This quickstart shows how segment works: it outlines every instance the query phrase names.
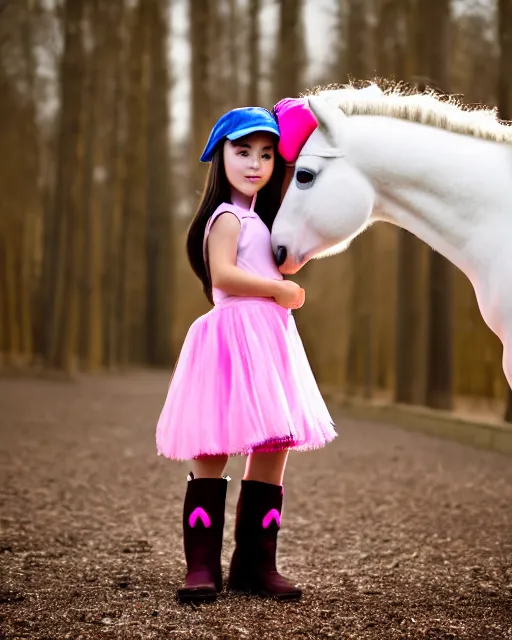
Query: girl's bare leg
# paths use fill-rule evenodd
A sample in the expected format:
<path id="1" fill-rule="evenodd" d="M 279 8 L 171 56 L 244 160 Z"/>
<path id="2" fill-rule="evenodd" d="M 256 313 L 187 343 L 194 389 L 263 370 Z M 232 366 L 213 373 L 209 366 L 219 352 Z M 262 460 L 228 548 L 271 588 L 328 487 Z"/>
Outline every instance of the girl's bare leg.
<path id="1" fill-rule="evenodd" d="M 191 467 L 195 478 L 221 478 L 225 469 L 228 459 L 228 454 L 222 454 L 220 455 L 202 456 L 191 461 Z"/>
<path id="2" fill-rule="evenodd" d="M 288 454 L 288 449 L 272 452 L 254 451 L 248 457 L 245 470 L 244 480 L 253 480 L 278 485 L 282 485 Z"/>

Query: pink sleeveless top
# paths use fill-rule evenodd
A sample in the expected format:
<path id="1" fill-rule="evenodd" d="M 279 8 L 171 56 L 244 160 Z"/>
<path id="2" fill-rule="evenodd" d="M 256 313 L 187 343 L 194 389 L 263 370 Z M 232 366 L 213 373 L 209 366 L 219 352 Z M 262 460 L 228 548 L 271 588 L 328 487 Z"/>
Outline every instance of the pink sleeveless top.
<path id="1" fill-rule="evenodd" d="M 241 227 L 238 242 L 236 265 L 246 271 L 262 277 L 281 281 L 283 277 L 275 263 L 271 248 L 270 231 L 254 210 L 255 196 L 252 201 L 250 209 L 246 209 L 236 204 L 224 203 L 217 208 L 209 219 L 205 230 L 203 246 L 203 255 L 206 263 L 208 259 L 207 248 L 208 236 L 212 226 L 217 218 L 224 213 L 234 214 L 240 222 Z M 215 305 L 226 298 L 235 297 L 217 288 L 213 288 L 212 294 Z"/>

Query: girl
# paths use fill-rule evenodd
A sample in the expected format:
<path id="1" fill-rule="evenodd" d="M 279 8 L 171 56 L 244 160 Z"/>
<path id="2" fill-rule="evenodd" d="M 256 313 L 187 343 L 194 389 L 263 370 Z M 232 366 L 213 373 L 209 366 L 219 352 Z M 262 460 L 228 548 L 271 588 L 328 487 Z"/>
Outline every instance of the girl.
<path id="1" fill-rule="evenodd" d="M 219 119 L 210 135 L 200 161 L 211 163 L 201 202 L 188 232 L 187 247 L 189 261 L 214 309 L 192 323 L 184 343 L 157 426 L 157 452 L 171 459 L 192 461 L 183 512 L 184 547 L 187 566 L 186 583 L 177 593 L 179 601 L 214 600 L 222 588 L 221 557 L 227 478 L 222 476 L 230 454 L 247 454 L 248 458 L 237 507 L 235 533 L 236 544 L 228 579 L 228 589 L 282 599 L 299 599 L 302 591 L 276 571 L 276 549 L 283 499 L 282 481 L 289 448 L 304 450 L 320 447 L 335 437 L 334 426 L 313 377 L 290 310 L 303 305 L 305 293 L 295 282 L 285 281 L 276 266 L 271 250 L 270 229 L 279 205 L 285 164 L 275 151 L 280 132 L 272 113 L 258 106 L 232 110 Z"/>

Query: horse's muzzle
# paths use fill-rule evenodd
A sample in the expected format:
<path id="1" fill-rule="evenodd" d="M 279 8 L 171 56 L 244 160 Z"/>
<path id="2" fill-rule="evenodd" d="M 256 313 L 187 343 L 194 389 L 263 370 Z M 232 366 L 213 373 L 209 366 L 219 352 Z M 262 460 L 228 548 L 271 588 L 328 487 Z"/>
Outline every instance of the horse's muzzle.
<path id="1" fill-rule="evenodd" d="M 278 267 L 279 267 L 285 263 L 287 256 L 287 251 L 286 247 L 282 246 L 278 246 L 276 251 L 275 254 L 275 259 Z"/>

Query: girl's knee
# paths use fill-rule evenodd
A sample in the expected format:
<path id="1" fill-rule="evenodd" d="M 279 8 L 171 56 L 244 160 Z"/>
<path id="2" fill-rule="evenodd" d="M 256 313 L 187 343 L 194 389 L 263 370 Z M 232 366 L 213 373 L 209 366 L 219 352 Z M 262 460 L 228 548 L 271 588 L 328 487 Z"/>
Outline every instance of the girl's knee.
<path id="1" fill-rule="evenodd" d="M 288 449 L 284 449 L 277 451 L 253 451 L 248 458 L 244 478 L 247 480 L 256 480 L 273 484 L 282 484 L 287 460 Z"/>
<path id="2" fill-rule="evenodd" d="M 204 455 L 196 457 L 192 462 L 192 468 L 195 478 L 208 477 L 220 477 L 223 473 L 229 457 L 227 454 L 221 454 L 217 455 Z"/>

